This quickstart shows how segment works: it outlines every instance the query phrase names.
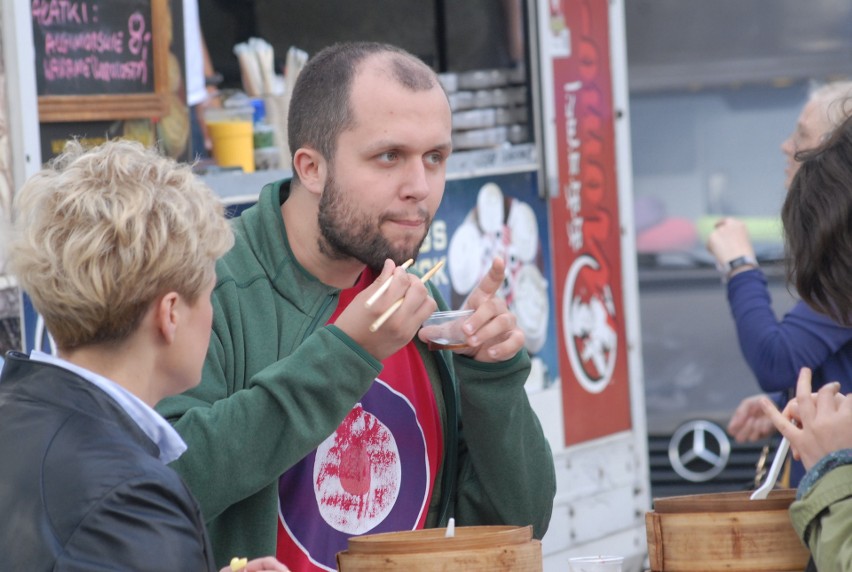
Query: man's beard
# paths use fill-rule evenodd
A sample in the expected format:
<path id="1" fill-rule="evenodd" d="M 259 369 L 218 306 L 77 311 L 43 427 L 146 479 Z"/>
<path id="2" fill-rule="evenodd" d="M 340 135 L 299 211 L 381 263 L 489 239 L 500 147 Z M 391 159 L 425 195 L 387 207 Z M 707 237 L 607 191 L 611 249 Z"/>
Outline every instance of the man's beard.
<path id="1" fill-rule="evenodd" d="M 415 245 L 407 247 L 395 247 L 382 235 L 379 224 L 381 220 L 372 220 L 360 213 L 350 204 L 344 204 L 344 196 L 330 171 L 319 205 L 318 221 L 321 235 L 318 241 L 319 251 L 333 260 L 343 260 L 349 258 L 359 260 L 376 273 L 380 272 L 386 259 L 390 258 L 398 265 L 411 258 L 415 259 L 426 234 Z M 429 228 L 432 219 L 424 212 L 420 212 L 425 215 L 426 223 L 425 228 Z"/>

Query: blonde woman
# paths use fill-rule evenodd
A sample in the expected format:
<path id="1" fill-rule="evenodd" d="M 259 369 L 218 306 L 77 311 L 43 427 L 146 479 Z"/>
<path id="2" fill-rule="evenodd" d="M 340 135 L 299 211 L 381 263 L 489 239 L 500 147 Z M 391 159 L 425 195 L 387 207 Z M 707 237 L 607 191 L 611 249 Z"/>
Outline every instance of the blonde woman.
<path id="1" fill-rule="evenodd" d="M 27 182 L 16 196 L 14 234 L 7 243 L 10 268 L 42 316 L 58 347 L 58 355 L 8 353 L 0 382 L 0 456 L 0 509 L 5 521 L 0 547 L 6 570 L 214 570 L 212 554 L 200 511 L 189 489 L 168 465 L 187 448 L 175 431 L 151 409 L 160 399 L 198 385 L 210 334 L 212 314 L 210 296 L 215 280 L 215 261 L 230 248 L 234 240 L 218 200 L 188 168 L 134 143 L 114 140 L 87 152 L 72 141 L 61 156 Z M 267 560 L 251 562 L 250 570 L 286 570 L 282 565 Z"/>

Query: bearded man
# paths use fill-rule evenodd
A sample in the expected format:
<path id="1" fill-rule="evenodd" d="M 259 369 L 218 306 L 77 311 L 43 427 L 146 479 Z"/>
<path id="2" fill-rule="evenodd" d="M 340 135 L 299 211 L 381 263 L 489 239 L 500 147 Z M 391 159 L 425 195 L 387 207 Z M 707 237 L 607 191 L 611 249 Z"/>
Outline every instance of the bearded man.
<path id="1" fill-rule="evenodd" d="M 234 221 L 236 245 L 217 265 L 218 280 L 213 295 L 213 332 L 200 386 L 160 403 L 158 408 L 189 444 L 189 451 L 174 466 L 199 499 L 218 561 L 237 553 L 250 557 L 274 551 L 291 570 L 336 570 L 335 556 L 353 535 L 446 526 L 452 516 L 458 525 L 532 525 L 535 537 L 542 538 L 549 523 L 555 491 L 553 456 L 523 387 L 530 368 L 522 331 L 497 291 L 503 280 L 505 261 L 497 259 L 465 304 L 476 312 L 466 321 L 467 348 L 431 352 L 418 333 L 423 320 L 446 304 L 436 289 L 402 267 L 405 260 L 415 259 L 444 193 L 447 160 L 452 150 L 450 105 L 435 73 L 421 61 L 399 48 L 373 42 L 332 45 L 313 57 L 300 74 L 291 98 L 288 128 L 294 178 L 264 186 L 257 203 Z M 377 319 L 400 298 L 399 309 L 376 330 Z"/>

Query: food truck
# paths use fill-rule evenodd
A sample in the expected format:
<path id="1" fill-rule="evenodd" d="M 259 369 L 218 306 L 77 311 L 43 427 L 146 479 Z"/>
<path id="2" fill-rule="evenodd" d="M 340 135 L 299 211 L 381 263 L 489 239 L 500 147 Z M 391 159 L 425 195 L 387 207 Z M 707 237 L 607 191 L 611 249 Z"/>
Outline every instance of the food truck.
<path id="1" fill-rule="evenodd" d="M 455 69 L 439 57 L 435 63 L 454 112 L 454 152 L 448 164 L 445 196 L 415 265 L 423 271 L 444 260 L 444 268 L 432 279 L 452 307 L 459 307 L 497 254 L 507 259 L 507 271 L 501 291 L 522 327 L 533 365 L 526 393 L 541 420 L 554 455 L 558 488 L 550 527 L 542 542 L 545 570 L 567 570 L 569 557 L 606 554 L 624 556 L 626 572 L 642 570 L 646 559 L 645 513 L 651 509 L 632 205 L 631 161 L 623 0 L 531 0 L 518 3 L 525 41 L 524 59 L 491 68 Z M 100 9 L 105 21 L 127 22 L 128 36 L 137 41 L 133 69 L 150 64 L 152 72 L 148 82 L 111 95 L 98 106 L 97 86 L 76 84 L 74 94 L 62 91 L 61 62 L 51 62 L 47 48 L 52 21 L 49 3 L 34 1 L 30 13 L 13 9 L 11 0 L 4 0 L 4 23 L 10 13 L 19 19 L 18 41 L 32 44 L 39 75 L 51 70 L 56 74 L 36 80 L 35 73 L 19 88 L 25 97 L 38 98 L 41 117 L 30 119 L 30 129 L 40 135 L 29 170 L 56 151 L 58 142 L 80 129 L 122 136 L 175 125 L 181 93 L 173 93 L 166 70 L 179 42 L 174 2 L 133 0 L 114 3 L 92 0 L 75 4 L 81 21 L 83 7 Z M 236 215 L 254 201 L 263 183 L 290 174 L 285 168 L 248 173 L 213 169 L 202 176 Z M 53 351 L 49 335 L 25 295 L 21 301 L 23 346 Z M 179 138 L 166 140 L 173 153 L 184 152 Z M 172 23 L 169 33 L 162 33 L 165 19 Z M 453 3 L 439 2 L 446 13 Z"/>

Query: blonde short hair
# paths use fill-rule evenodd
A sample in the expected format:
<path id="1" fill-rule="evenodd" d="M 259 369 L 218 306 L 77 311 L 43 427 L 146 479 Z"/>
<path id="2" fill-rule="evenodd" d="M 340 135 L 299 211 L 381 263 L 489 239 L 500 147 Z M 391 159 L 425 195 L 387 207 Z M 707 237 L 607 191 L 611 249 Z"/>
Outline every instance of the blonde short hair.
<path id="1" fill-rule="evenodd" d="M 233 236 L 222 205 L 210 189 L 193 174 L 189 165 L 179 163 L 133 141 L 113 140 L 87 151 L 76 141 L 68 142 L 63 153 L 25 183 L 15 198 L 13 234 L 8 255 L 10 267 L 20 286 L 28 293 L 60 350 L 125 340 L 135 330 L 152 302 L 160 295 L 174 290 L 193 304 L 215 275 L 215 261 L 233 245 Z"/>

